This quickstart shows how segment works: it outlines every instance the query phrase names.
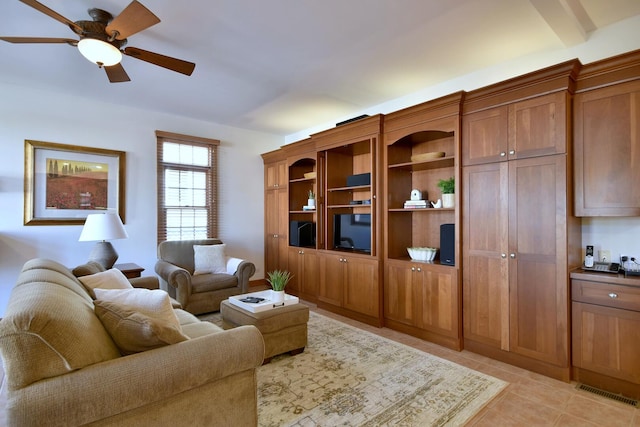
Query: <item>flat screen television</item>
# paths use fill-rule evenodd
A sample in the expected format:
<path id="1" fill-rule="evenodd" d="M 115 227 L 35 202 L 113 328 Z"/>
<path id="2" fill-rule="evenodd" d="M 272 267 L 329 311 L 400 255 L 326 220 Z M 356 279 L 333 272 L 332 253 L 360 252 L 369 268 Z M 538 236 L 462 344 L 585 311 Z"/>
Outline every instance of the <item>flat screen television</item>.
<path id="1" fill-rule="evenodd" d="M 366 252 L 371 252 L 371 214 L 334 214 L 334 248 Z"/>

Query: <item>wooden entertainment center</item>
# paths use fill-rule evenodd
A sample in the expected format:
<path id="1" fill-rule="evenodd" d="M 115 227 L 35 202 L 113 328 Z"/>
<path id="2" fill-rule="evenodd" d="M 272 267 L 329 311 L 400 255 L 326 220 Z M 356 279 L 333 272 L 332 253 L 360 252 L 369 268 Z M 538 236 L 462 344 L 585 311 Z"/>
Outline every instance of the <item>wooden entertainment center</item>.
<path id="1" fill-rule="evenodd" d="M 640 132 L 637 114 L 640 102 L 640 50 L 588 65 L 572 60 L 471 92 L 459 92 L 391 113 L 362 118 L 316 134 L 263 155 L 265 167 L 265 270 L 288 269 L 295 276 L 286 290 L 325 309 L 374 325 L 388 327 L 459 351 L 463 348 L 568 382 L 572 374 L 570 272 L 582 264 L 581 216 L 637 216 L 640 212 L 638 181 L 640 177 Z M 350 250 L 336 242 L 337 214 L 350 215 L 353 221 L 370 221 L 368 247 Z M 441 247 L 441 225 L 453 227 L 453 264 L 415 261 L 408 256 L 407 247 Z M 453 208 L 415 208 L 404 205 L 415 188 L 429 201 L 441 199 L 438 180 L 455 178 L 455 200 Z M 310 225 L 315 229 L 315 243 L 290 246 L 291 232 Z M 625 176 L 617 180 L 630 185 L 611 191 L 603 184 L 612 170 Z M 309 189 L 315 194 L 315 210 L 306 208 Z M 605 140 L 606 150 L 598 148 L 608 133 L 616 136 Z M 445 155 L 425 159 L 423 155 L 437 152 Z M 640 386 L 640 379 L 630 378 L 631 387 Z M 353 180 L 368 174 L 369 181 Z"/>

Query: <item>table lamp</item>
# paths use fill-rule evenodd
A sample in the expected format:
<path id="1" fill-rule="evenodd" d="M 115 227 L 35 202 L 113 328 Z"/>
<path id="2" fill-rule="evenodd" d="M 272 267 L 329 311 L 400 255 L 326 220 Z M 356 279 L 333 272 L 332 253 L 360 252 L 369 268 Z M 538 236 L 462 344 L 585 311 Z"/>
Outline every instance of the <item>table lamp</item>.
<path id="1" fill-rule="evenodd" d="M 99 263 L 106 269 L 111 269 L 119 256 L 112 245 L 108 240 L 121 239 L 128 238 L 128 235 L 118 214 L 114 213 L 98 213 L 88 215 L 78 241 L 96 241 L 98 242 L 94 247 L 89 257 L 89 261 L 94 261 Z"/>

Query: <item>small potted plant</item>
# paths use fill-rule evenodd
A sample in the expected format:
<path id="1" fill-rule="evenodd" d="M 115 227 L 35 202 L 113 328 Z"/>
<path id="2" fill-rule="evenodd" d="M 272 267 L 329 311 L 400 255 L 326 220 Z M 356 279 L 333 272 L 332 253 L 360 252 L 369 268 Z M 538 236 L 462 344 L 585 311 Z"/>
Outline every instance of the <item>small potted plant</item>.
<path id="1" fill-rule="evenodd" d="M 275 302 L 283 302 L 285 295 L 285 288 L 286 286 L 293 276 L 288 271 L 284 270 L 275 270 L 271 272 L 268 272 L 268 276 L 267 281 L 272 287 L 271 295 L 272 295 L 271 299 Z"/>
<path id="2" fill-rule="evenodd" d="M 437 184 L 440 189 L 442 193 L 442 208 L 453 208 L 455 199 L 455 181 L 454 177 L 447 179 L 440 179 Z"/>
<path id="3" fill-rule="evenodd" d="M 307 206 L 311 208 L 315 208 L 315 194 L 312 189 L 308 191 L 308 201 Z"/>

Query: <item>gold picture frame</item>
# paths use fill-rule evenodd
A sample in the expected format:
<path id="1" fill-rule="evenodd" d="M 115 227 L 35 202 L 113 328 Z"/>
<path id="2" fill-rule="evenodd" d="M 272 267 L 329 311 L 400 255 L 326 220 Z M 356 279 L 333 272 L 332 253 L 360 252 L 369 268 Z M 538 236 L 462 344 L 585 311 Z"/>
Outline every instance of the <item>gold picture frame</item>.
<path id="1" fill-rule="evenodd" d="M 115 210 L 125 223 L 125 195 L 126 153 L 121 151 L 29 140 L 25 140 L 24 215 L 24 225 L 83 225 L 88 214 L 109 210 Z"/>

